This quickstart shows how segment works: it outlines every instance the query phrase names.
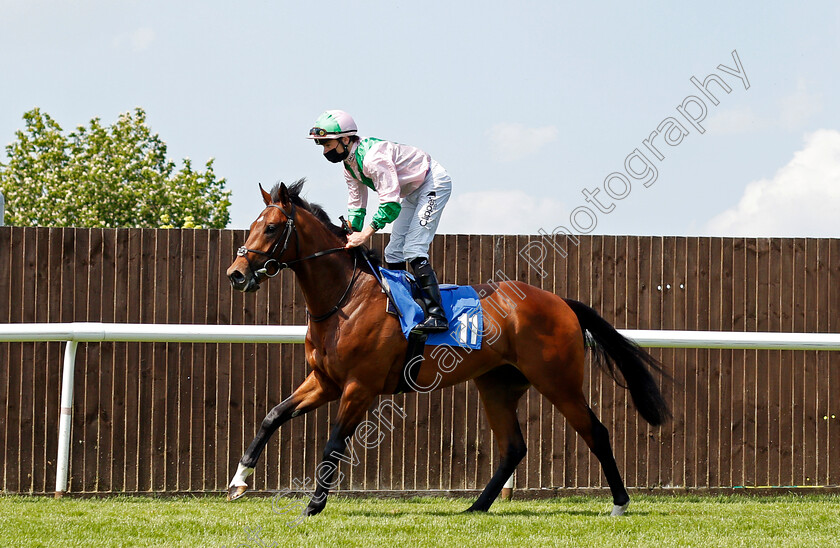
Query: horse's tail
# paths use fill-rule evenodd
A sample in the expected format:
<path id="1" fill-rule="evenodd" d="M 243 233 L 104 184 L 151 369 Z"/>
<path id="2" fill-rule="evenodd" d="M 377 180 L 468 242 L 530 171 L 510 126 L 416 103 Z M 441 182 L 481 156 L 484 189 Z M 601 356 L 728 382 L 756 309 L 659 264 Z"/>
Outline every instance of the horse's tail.
<path id="1" fill-rule="evenodd" d="M 670 378 L 656 359 L 633 342 L 624 337 L 610 324 L 594 310 L 581 302 L 569 299 L 564 299 L 577 317 L 582 329 L 589 333 L 589 337 L 595 343 L 591 346 L 595 352 L 595 362 L 619 384 L 623 386 L 615 373 L 616 366 L 625 380 L 635 406 L 643 418 L 652 425 L 660 425 L 671 416 L 666 402 L 657 384 L 648 368 L 653 369 L 664 377 Z"/>

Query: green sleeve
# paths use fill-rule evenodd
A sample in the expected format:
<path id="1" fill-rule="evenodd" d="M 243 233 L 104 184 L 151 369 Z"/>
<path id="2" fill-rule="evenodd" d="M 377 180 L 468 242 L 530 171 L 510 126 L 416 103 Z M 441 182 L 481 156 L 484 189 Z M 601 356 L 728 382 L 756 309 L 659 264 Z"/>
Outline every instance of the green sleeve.
<path id="1" fill-rule="evenodd" d="M 361 231 L 363 227 L 364 221 L 366 214 L 366 208 L 349 208 L 348 212 L 349 218 L 349 222 L 354 231 Z"/>
<path id="2" fill-rule="evenodd" d="M 400 204 L 397 202 L 386 202 L 380 205 L 372 220 L 371 225 L 375 230 L 379 230 L 389 223 L 394 221 L 399 215 L 401 208 Z"/>

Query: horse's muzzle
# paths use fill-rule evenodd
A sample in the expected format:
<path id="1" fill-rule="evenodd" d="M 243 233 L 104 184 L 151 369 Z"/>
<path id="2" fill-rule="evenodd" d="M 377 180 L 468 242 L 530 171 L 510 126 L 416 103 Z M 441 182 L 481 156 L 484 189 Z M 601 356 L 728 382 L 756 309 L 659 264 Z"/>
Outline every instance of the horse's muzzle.
<path id="1" fill-rule="evenodd" d="M 256 277 L 252 274 L 248 276 L 237 269 L 231 269 L 228 273 L 228 277 L 233 288 L 239 291 L 246 292 L 256 292 L 259 288 L 259 282 Z"/>

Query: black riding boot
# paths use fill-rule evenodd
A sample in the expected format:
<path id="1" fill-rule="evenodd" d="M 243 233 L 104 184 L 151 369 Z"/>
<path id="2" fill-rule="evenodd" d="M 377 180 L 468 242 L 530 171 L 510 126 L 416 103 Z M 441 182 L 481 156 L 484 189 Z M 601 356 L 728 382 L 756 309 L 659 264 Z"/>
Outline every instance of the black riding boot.
<path id="1" fill-rule="evenodd" d="M 389 270 L 401 271 L 405 271 L 406 269 L 406 265 L 405 261 L 395 263 L 387 262 L 386 260 L 386 268 Z"/>
<path id="2" fill-rule="evenodd" d="M 436 276 L 431 266 L 426 258 L 417 258 L 410 261 L 424 305 L 426 316 L 423 322 L 417 325 L 414 329 L 424 333 L 440 333 L 448 330 L 448 323 L 441 304 L 442 300 Z"/>

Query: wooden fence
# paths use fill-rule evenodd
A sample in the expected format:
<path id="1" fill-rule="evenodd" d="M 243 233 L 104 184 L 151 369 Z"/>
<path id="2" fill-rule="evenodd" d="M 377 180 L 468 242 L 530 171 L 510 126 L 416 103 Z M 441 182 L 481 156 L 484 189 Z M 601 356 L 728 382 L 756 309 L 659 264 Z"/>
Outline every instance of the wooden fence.
<path id="1" fill-rule="evenodd" d="M 431 257 L 443 281 L 464 284 L 511 277 L 590 304 L 619 328 L 754 331 L 838 332 L 840 324 L 840 239 L 743 239 L 603 236 L 581 237 L 564 258 L 550 246 L 539 271 L 519 252 L 540 237 L 447 235 L 435 240 Z M 223 490 L 263 416 L 306 376 L 302 345 L 116 343 L 80 343 L 78 351 L 69 492 L 194 492 Z M 641 422 L 624 391 L 594 369 L 585 381 L 592 407 L 609 429 L 620 469 L 629 488 L 727 488 L 741 486 L 835 486 L 840 484 L 840 362 L 837 353 L 793 351 L 655 350 L 677 381 L 663 386 L 675 420 L 656 430 Z M 37 229 L 0 227 L 0 323 L 93 321 L 139 323 L 304 324 L 304 307 L 292 273 L 283 273 L 254 295 L 232 292 L 223 274 L 246 235 L 243 230 Z M 360 463 L 343 466 L 342 490 L 447 490 L 483 488 L 499 458 L 473 385 L 463 385 L 426 395 L 393 396 L 405 416 L 385 414 L 394 428 L 382 421 L 385 440 L 373 449 L 355 447 Z M 7 493 L 52 493 L 54 485 L 62 343 L 0 343 L 0 488 Z M 530 452 L 517 471 L 517 489 L 604 487 L 598 462 L 550 404 L 532 389 L 522 400 L 519 414 Z M 313 477 L 335 405 L 285 424 L 269 444 L 253 479 L 256 490 L 280 489 Z"/>

